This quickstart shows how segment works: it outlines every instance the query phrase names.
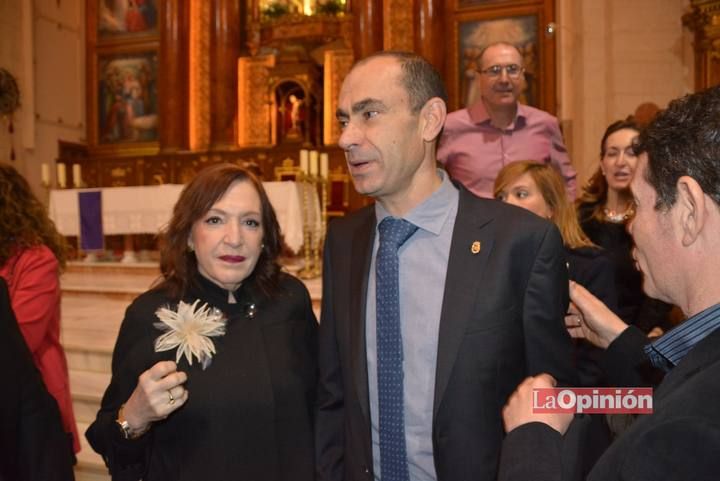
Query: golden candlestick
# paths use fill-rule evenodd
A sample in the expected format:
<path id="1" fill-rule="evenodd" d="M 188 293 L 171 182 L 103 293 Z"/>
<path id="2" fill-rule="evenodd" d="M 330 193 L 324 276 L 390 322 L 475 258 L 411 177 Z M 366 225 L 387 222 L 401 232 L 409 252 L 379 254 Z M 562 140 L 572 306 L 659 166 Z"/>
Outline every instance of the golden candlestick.
<path id="1" fill-rule="evenodd" d="M 316 273 L 318 276 L 322 275 L 322 262 L 320 254 L 320 250 L 324 243 L 327 232 L 327 198 L 328 194 L 327 190 L 328 186 L 328 179 L 320 177 L 319 181 L 321 188 L 320 217 L 320 225 L 318 235 L 317 246 L 315 254 L 315 265 Z"/>
<path id="2" fill-rule="evenodd" d="M 303 244 L 304 266 L 298 273 L 298 277 L 302 279 L 310 279 L 317 276 L 315 267 L 313 265 L 313 258 L 311 253 L 312 245 L 311 205 L 309 197 L 315 189 L 315 178 L 305 173 L 300 179 L 300 185 L 302 190 L 303 234 L 304 240 Z"/>

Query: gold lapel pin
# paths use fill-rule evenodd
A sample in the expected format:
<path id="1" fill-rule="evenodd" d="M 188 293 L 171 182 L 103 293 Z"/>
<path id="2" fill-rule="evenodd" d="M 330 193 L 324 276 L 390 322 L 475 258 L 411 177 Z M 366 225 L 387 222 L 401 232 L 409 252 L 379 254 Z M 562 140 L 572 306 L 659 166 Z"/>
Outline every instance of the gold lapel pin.
<path id="1" fill-rule="evenodd" d="M 479 241 L 474 241 L 472 244 L 470 249 L 472 254 L 477 254 L 480 252 L 481 248 L 481 242 Z"/>

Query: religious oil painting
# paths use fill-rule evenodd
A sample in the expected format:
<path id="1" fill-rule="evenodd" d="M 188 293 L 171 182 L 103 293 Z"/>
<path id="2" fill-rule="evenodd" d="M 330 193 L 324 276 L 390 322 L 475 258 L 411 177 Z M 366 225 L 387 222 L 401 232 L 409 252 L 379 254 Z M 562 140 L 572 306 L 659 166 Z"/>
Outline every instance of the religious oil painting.
<path id="1" fill-rule="evenodd" d="M 98 107 L 97 111 L 98 139 L 100 144 L 147 142 L 157 141 L 158 134 L 157 53 L 153 51 L 136 54 L 122 54 L 105 57 L 100 57 L 98 64 Z"/>
<path id="2" fill-rule="evenodd" d="M 99 0 L 98 7 L 98 31 L 101 36 L 114 36 L 120 34 L 128 34 L 153 33 L 157 31 L 158 15 L 157 0 Z"/>
<path id="3" fill-rule="evenodd" d="M 515 45 L 520 51 L 524 59 L 525 77 L 525 85 L 519 101 L 532 106 L 539 106 L 539 97 L 538 32 L 538 19 L 536 15 L 520 16 L 461 22 L 458 29 L 459 77 L 460 100 L 461 106 L 473 105 L 479 98 L 479 94 L 476 84 L 476 77 L 480 68 L 479 56 L 485 46 L 501 41 Z"/>

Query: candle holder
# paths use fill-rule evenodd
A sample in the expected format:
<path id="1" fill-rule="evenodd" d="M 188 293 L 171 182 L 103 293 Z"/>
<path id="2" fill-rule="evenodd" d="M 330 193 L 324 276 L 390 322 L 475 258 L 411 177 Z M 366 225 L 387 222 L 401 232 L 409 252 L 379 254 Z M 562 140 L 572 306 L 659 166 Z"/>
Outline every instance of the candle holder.
<path id="1" fill-rule="evenodd" d="M 303 232 L 304 239 L 303 246 L 304 267 L 298 271 L 298 276 L 302 279 L 311 279 L 317 277 L 317 270 L 313 262 L 317 254 L 314 250 L 313 245 L 313 227 L 311 221 L 311 199 L 309 196 L 316 192 L 316 178 L 307 174 L 303 174 L 300 179 L 302 191 Z"/>
<path id="2" fill-rule="evenodd" d="M 321 251 L 321 247 L 324 243 L 327 232 L 327 207 L 328 185 L 328 178 L 319 177 L 319 183 L 321 188 L 320 211 L 320 222 L 319 231 L 317 237 L 317 242 L 314 251 L 315 269 L 317 277 L 318 276 L 322 275 L 322 260 L 320 256 Z"/>

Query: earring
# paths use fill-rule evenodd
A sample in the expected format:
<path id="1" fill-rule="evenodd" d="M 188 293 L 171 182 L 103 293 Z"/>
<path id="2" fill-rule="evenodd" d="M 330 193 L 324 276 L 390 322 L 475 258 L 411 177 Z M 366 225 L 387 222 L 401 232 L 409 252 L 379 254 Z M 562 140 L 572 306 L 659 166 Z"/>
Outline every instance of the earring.
<path id="1" fill-rule="evenodd" d="M 193 244 L 189 243 L 188 244 L 187 249 L 188 247 L 188 252 L 192 252 L 194 251 L 194 247 Z"/>

